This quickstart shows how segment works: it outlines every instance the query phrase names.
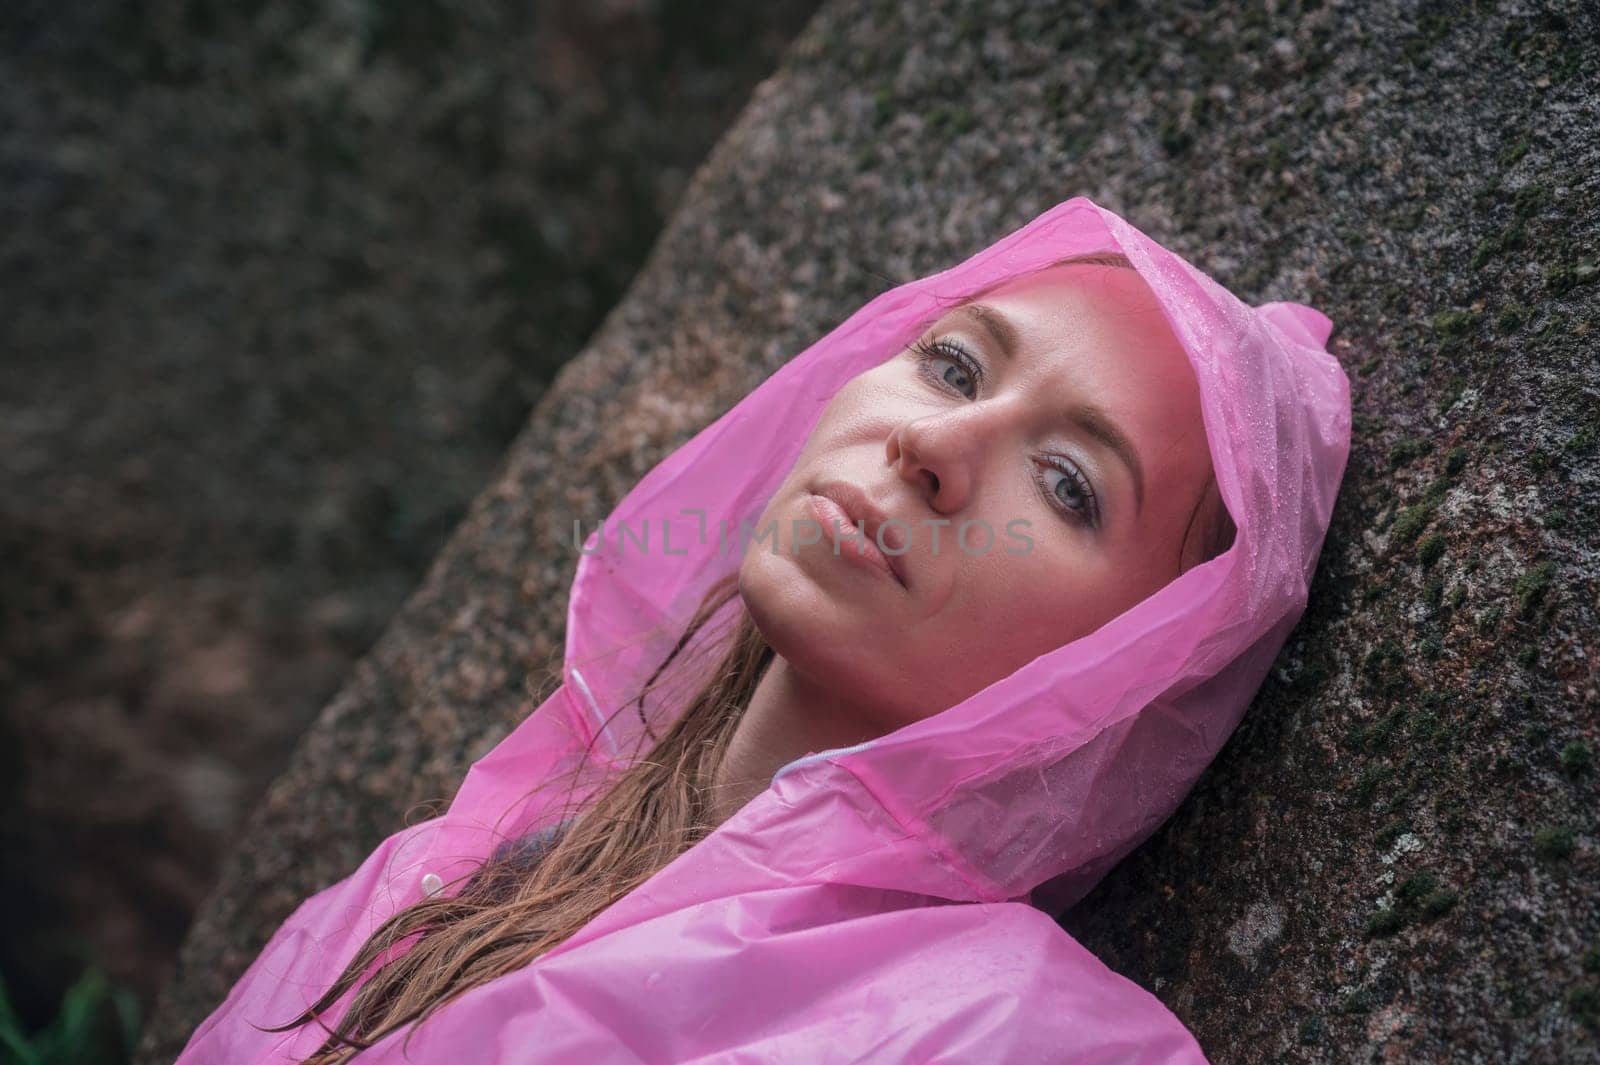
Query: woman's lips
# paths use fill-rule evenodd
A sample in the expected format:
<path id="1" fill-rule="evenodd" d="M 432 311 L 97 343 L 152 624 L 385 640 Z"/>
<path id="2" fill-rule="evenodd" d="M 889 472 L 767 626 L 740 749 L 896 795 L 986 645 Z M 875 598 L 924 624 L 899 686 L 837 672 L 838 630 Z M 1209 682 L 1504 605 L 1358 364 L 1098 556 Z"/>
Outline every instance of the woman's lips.
<path id="1" fill-rule="evenodd" d="M 840 505 L 826 496 L 812 494 L 810 498 L 811 508 L 823 531 L 824 538 L 821 544 L 833 552 L 837 536 L 837 554 L 865 563 L 884 574 L 903 588 L 904 583 L 887 556 L 879 548 L 871 535 L 860 535 L 860 528 Z"/>

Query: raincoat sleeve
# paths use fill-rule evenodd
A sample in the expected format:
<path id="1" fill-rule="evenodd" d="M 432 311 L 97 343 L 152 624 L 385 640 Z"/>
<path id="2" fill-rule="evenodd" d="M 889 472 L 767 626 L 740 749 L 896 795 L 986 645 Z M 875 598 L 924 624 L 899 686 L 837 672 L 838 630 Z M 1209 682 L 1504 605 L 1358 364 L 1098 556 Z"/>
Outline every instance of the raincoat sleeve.
<path id="1" fill-rule="evenodd" d="M 620 969 L 595 962 L 566 968 L 558 955 L 480 987 L 412 1031 L 411 1045 L 402 1052 L 399 1031 L 363 1053 L 364 1065 L 432 1065 L 468 1061 L 489 1065 L 556 1065 L 601 1063 L 671 1065 L 842 1065 L 852 1063 L 1155 1065 L 1206 1065 L 1193 1035 L 1154 996 L 1109 969 L 1042 912 L 1021 903 L 972 903 L 899 910 L 785 934 L 753 936 L 726 953 L 713 947 L 730 939 L 723 912 L 678 927 L 679 935 L 716 937 L 687 949 L 685 964 L 654 981 L 619 956 Z M 736 971 L 743 975 L 735 987 L 726 977 Z"/>

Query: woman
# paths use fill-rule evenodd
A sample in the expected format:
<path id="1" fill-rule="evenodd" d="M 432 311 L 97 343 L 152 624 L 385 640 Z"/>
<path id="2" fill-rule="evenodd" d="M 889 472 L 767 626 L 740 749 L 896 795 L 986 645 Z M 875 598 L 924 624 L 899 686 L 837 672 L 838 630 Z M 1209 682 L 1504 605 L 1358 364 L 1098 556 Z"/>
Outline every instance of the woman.
<path id="1" fill-rule="evenodd" d="M 946 1061 L 1204 1061 L 1190 1034 L 1156 999 L 1101 964 L 1051 920 L 1168 816 L 1231 732 L 1301 613 L 1349 450 L 1349 381 L 1325 348 L 1329 319 L 1296 303 L 1250 307 L 1109 211 L 1077 196 L 951 269 L 881 294 L 650 472 L 587 541 L 570 598 L 564 684 L 470 772 L 445 816 L 392 835 L 353 875 L 313 897 L 291 916 L 178 1059 L 182 1062 Z"/>

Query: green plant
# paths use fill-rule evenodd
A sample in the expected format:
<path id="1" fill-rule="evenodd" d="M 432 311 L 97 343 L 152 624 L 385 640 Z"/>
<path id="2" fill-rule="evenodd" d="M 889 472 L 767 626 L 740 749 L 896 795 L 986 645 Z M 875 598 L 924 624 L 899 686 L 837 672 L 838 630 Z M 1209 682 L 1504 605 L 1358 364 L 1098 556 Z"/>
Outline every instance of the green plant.
<path id="1" fill-rule="evenodd" d="M 1406 917 L 1395 909 L 1384 905 L 1369 917 L 1365 927 L 1366 935 L 1370 938 L 1394 935 L 1406 924 Z"/>
<path id="2" fill-rule="evenodd" d="M 1576 777 L 1586 772 L 1592 764 L 1593 758 L 1592 753 L 1587 745 L 1580 741 L 1572 741 L 1565 745 L 1560 752 L 1560 764 L 1564 773 L 1570 777 Z"/>
<path id="3" fill-rule="evenodd" d="M 131 1059 L 139 1033 L 140 1023 L 138 1002 L 129 989 L 112 984 L 102 972 L 91 966 L 64 995 L 55 1018 L 41 1030 L 29 1036 L 12 1006 L 4 979 L 0 977 L 0 1061 L 8 1065 L 118 1065 Z"/>
<path id="4" fill-rule="evenodd" d="M 1570 826 L 1549 826 L 1538 829 L 1534 835 L 1534 848 L 1541 857 L 1554 860 L 1567 859 L 1575 849 L 1575 832 Z"/>

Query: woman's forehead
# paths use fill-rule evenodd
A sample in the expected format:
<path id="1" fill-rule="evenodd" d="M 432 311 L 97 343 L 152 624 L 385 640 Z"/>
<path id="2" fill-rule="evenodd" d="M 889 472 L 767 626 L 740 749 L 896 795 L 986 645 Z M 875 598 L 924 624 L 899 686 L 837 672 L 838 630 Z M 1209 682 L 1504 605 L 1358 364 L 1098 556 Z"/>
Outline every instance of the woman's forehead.
<path id="1" fill-rule="evenodd" d="M 962 325 L 991 321 L 996 327 L 979 332 L 1007 333 L 1016 355 L 1040 374 L 1034 379 L 1046 385 L 1050 402 L 1089 401 L 1106 410 L 1140 453 L 1167 454 L 1173 472 L 1187 478 L 1190 465 L 1211 464 L 1200 415 L 1199 385 L 1187 353 L 1173 332 L 1152 290 L 1132 268 L 1101 264 L 1062 264 L 1005 281 L 951 309 L 947 322 Z M 1171 462 L 1178 439 L 1196 450 L 1193 463 Z"/>
<path id="2" fill-rule="evenodd" d="M 1143 318 L 1152 313 L 1164 327 L 1157 298 L 1140 274 L 1133 268 L 1093 263 L 1073 263 L 1056 265 L 1006 280 L 987 289 L 978 302 L 1011 306 L 1035 316 L 1055 310 L 1081 315 L 1094 312 L 1111 319 L 1122 320 L 1136 314 Z"/>
<path id="3" fill-rule="evenodd" d="M 1146 371 L 1193 378 L 1185 350 L 1171 328 L 1156 297 L 1144 279 L 1132 268 L 1098 264 L 1075 263 L 1057 265 L 1009 279 L 985 289 L 946 311 L 943 319 L 993 323 L 988 331 L 1009 337 L 1013 346 L 1053 360 L 1064 355 L 1069 361 L 1088 355 L 1132 364 Z"/>

